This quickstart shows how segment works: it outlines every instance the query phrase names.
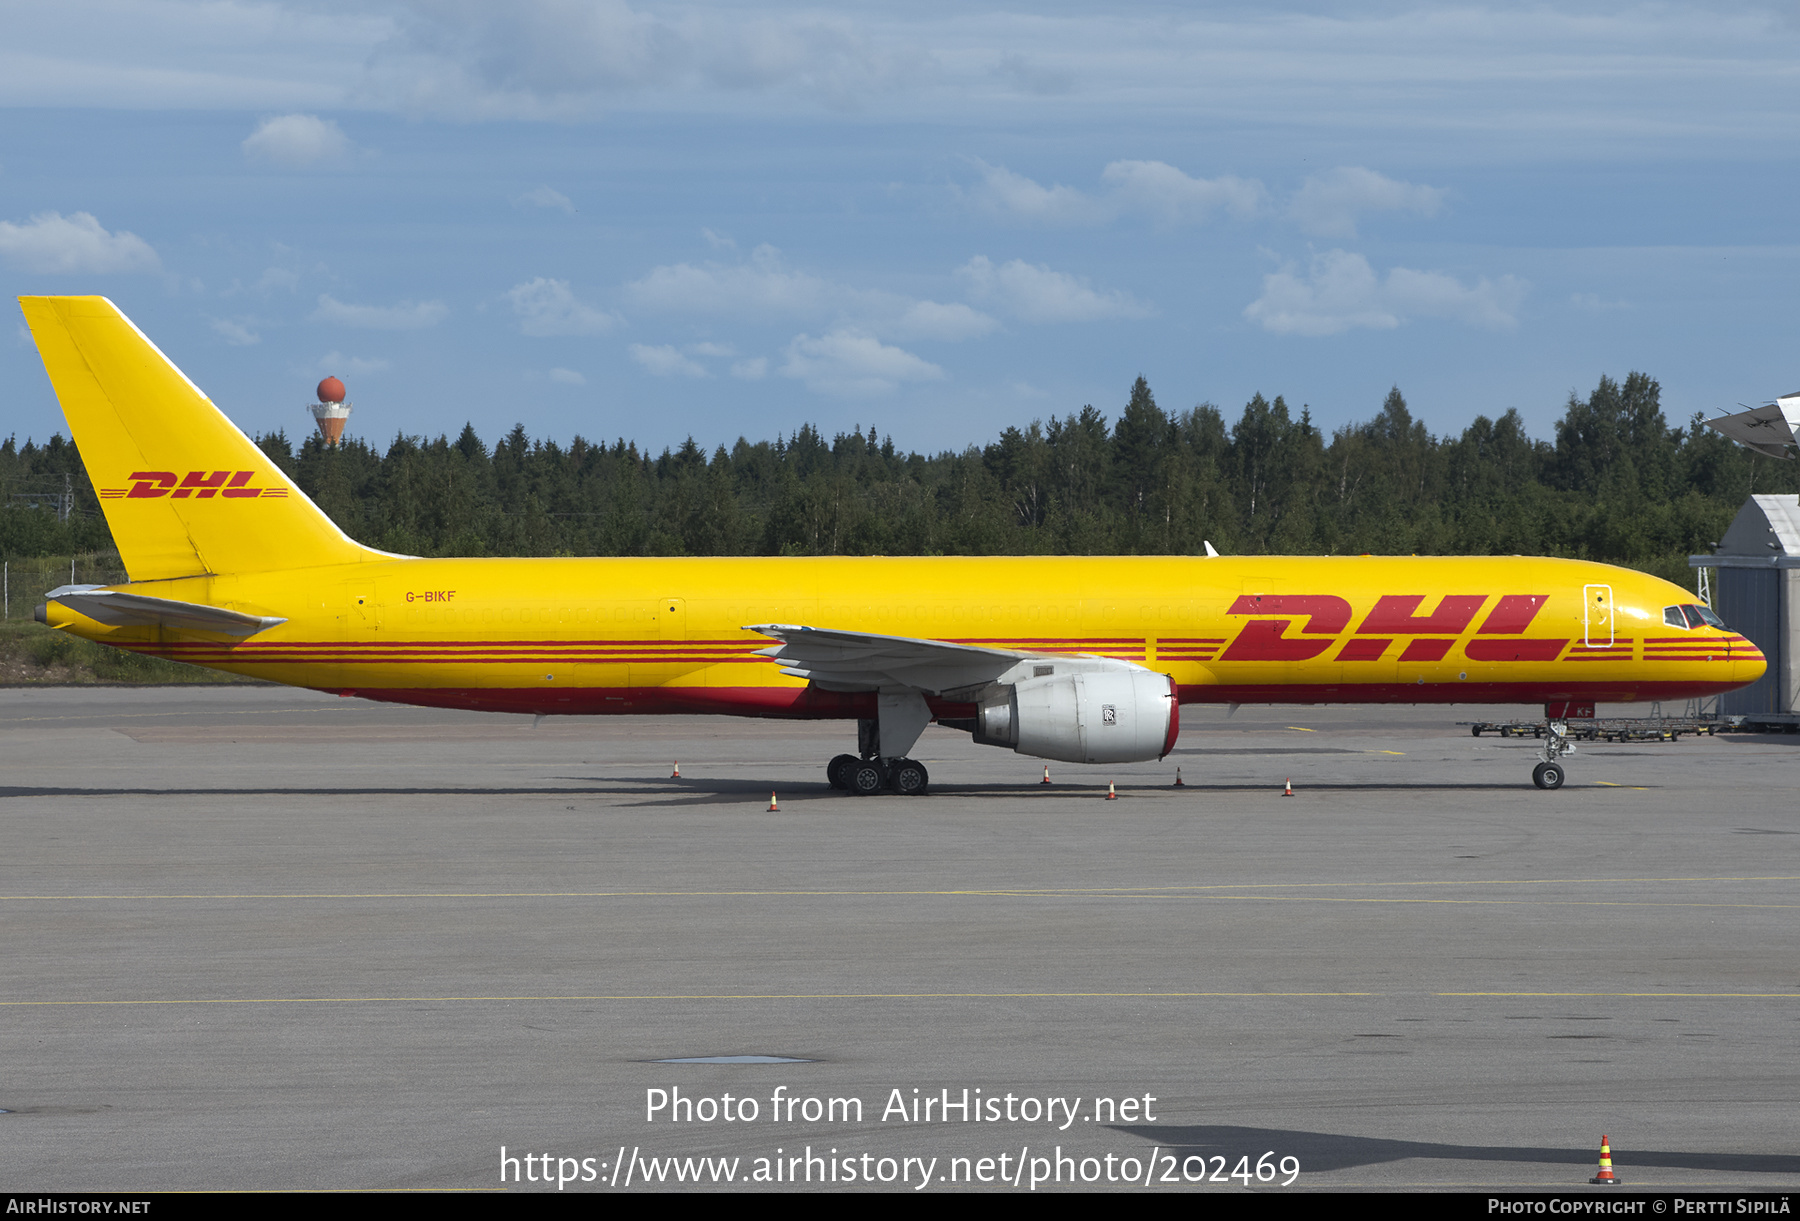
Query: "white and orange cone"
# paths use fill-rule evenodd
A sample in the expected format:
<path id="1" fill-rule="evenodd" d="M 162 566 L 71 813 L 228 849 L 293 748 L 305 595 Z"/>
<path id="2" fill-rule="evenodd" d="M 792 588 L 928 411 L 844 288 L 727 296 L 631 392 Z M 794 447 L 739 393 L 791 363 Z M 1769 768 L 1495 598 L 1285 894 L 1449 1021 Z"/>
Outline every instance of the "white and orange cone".
<path id="1" fill-rule="evenodd" d="M 1590 1179 L 1590 1184 L 1618 1185 L 1622 1182 L 1613 1173 L 1609 1138 L 1603 1134 L 1601 1140 L 1601 1146 L 1597 1176 Z"/>
<path id="2" fill-rule="evenodd" d="M 1283 797 L 1292 797 L 1294 794 L 1291 783 L 1291 778 L 1285 780 Z"/>
<path id="3" fill-rule="evenodd" d="M 779 807 L 777 801 L 775 792 L 772 790 L 770 802 L 766 812 L 779 812 Z"/>
<path id="4" fill-rule="evenodd" d="M 680 779 L 679 763 L 677 759 L 674 763 L 671 779 Z"/>
<path id="5" fill-rule="evenodd" d="M 1113 783 L 1109 781 L 1109 788 L 1106 800 L 1111 801 L 1117 800 L 1117 794 Z"/>
<path id="6" fill-rule="evenodd" d="M 1045 763 L 1043 770 L 1043 777 L 1041 781 L 1041 784 L 1047 785 L 1051 783 L 1048 766 Z"/>
<path id="7" fill-rule="evenodd" d="M 1178 765 L 1176 777 L 1173 786 L 1174 787 L 1185 787 L 1185 785 L 1181 775 L 1181 770 Z"/>

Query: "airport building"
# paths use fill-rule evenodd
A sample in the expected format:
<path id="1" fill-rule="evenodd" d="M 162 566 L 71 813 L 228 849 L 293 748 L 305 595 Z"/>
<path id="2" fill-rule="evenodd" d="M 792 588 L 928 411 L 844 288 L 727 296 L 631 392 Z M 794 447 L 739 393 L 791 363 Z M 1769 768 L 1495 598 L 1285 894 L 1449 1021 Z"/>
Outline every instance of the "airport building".
<path id="1" fill-rule="evenodd" d="M 1689 556 L 1690 566 L 1700 570 L 1702 596 L 1728 625 L 1751 639 L 1763 652 L 1769 663 L 1765 676 L 1754 684 L 1720 696 L 1720 713 L 1787 727 L 1800 723 L 1800 495 L 1753 495 L 1747 500 L 1712 554 Z"/>

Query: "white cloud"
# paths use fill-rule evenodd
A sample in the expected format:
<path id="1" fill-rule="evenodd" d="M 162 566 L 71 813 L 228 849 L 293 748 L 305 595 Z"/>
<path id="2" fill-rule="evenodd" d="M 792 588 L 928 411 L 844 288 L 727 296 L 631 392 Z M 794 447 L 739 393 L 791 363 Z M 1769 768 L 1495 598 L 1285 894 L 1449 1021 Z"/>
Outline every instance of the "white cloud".
<path id="1" fill-rule="evenodd" d="M 713 249 L 736 249 L 736 242 L 727 235 L 718 232 L 708 227 L 702 227 L 701 234 Z"/>
<path id="2" fill-rule="evenodd" d="M 65 217 L 55 211 L 36 214 L 23 224 L 0 221 L 0 255 L 29 273 L 90 273 L 151 272 L 160 269 L 160 261 L 154 250 L 140 238 L 129 232 L 108 233 L 90 213 L 77 212 Z"/>
<path id="3" fill-rule="evenodd" d="M 761 380 L 766 376 L 769 362 L 766 357 L 757 357 L 734 363 L 731 367 L 732 376 L 745 380 Z"/>
<path id="4" fill-rule="evenodd" d="M 787 267 L 778 249 L 766 244 L 757 247 L 746 262 L 730 265 L 717 263 L 664 265 L 625 287 L 628 294 L 640 308 L 664 312 L 722 315 L 760 321 L 772 315 L 819 320 L 889 338 L 955 340 L 978 337 L 998 327 L 996 320 L 964 304 L 915 299 L 883 290 L 857 288 Z"/>
<path id="5" fill-rule="evenodd" d="M 997 267 L 985 256 L 975 256 L 955 273 L 964 281 L 972 298 L 989 303 L 1025 321 L 1039 323 L 1087 321 L 1115 317 L 1145 317 L 1153 311 L 1124 292 L 1100 292 L 1089 287 L 1084 280 L 1017 259 Z"/>
<path id="6" fill-rule="evenodd" d="M 736 355 L 735 349 L 728 345 L 724 345 L 708 342 L 687 345 L 686 350 L 694 355 L 712 358 L 728 358 Z"/>
<path id="7" fill-rule="evenodd" d="M 974 202 L 981 210 L 1010 219 L 1018 219 L 1050 225 L 1078 225 L 1106 223 L 1111 217 L 1106 208 L 1081 191 L 1060 185 L 1046 188 L 1033 180 L 1003 167 L 990 165 L 976 160 L 983 179 L 973 193 Z"/>
<path id="8" fill-rule="evenodd" d="M 211 319 L 211 328 L 227 343 L 234 346 L 251 346 L 260 342 L 260 335 L 252 328 L 254 320 Z"/>
<path id="9" fill-rule="evenodd" d="M 694 378 L 704 378 L 710 376 L 705 367 L 684 355 L 672 345 L 651 346 L 633 343 L 628 349 L 632 359 L 656 376 L 684 376 Z"/>
<path id="10" fill-rule="evenodd" d="M 503 294 L 519 320 L 520 331 L 527 336 L 542 337 L 604 334 L 621 322 L 616 315 L 584 304 L 575 297 L 566 281 L 539 278 L 519 284 Z"/>
<path id="11" fill-rule="evenodd" d="M 587 380 L 581 373 L 570 369 L 559 367 L 553 367 L 548 372 L 547 376 L 550 381 L 562 384 L 580 386 L 586 384 Z"/>
<path id="12" fill-rule="evenodd" d="M 682 263 L 657 267 L 641 279 L 626 286 L 627 292 L 641 308 L 671 312 L 764 315 L 771 312 L 793 315 L 812 315 L 840 307 L 848 297 L 845 290 L 819 277 L 785 268 L 778 250 L 764 243 L 753 250 L 749 262 L 735 265 Z"/>
<path id="13" fill-rule="evenodd" d="M 1362 167 L 1338 167 L 1323 175 L 1308 177 L 1289 205 L 1288 215 L 1306 232 L 1319 236 L 1355 237 L 1357 220 L 1365 213 L 1400 210 L 1428 218 L 1436 215 L 1448 194 L 1448 190 L 1398 181 Z"/>
<path id="14" fill-rule="evenodd" d="M 1015 171 L 976 160 L 982 180 L 969 194 L 977 209 L 1002 218 L 1052 226 L 1103 225 L 1132 214 L 1162 225 L 1200 223 L 1221 212 L 1241 217 L 1253 216 L 1263 208 L 1267 194 L 1262 182 L 1228 175 L 1210 179 L 1193 177 L 1162 161 L 1122 160 L 1110 163 L 1100 173 L 1105 192 L 1093 195 L 1061 184 L 1047 188 Z"/>
<path id="15" fill-rule="evenodd" d="M 1102 172 L 1101 179 L 1113 189 L 1107 201 L 1120 212 L 1141 214 L 1164 225 L 1202 222 L 1217 212 L 1228 212 L 1239 217 L 1251 217 L 1262 209 L 1267 193 L 1260 181 L 1227 175 L 1210 179 L 1192 177 L 1175 167 L 1160 161 L 1123 160 L 1110 163 Z"/>
<path id="16" fill-rule="evenodd" d="M 561 211 L 568 214 L 574 214 L 577 210 L 569 197 L 547 185 L 542 185 L 515 198 L 514 204 Z"/>
<path id="17" fill-rule="evenodd" d="M 350 151 L 353 145 L 334 121 L 321 119 L 313 115 L 296 113 L 271 118 L 262 122 L 253 133 L 242 141 L 241 148 L 247 157 L 292 167 L 300 167 L 342 160 Z"/>
<path id="18" fill-rule="evenodd" d="M 941 380 L 945 375 L 942 369 L 898 347 L 883 344 L 872 335 L 849 330 L 835 330 L 816 339 L 805 333 L 795 337 L 786 348 L 786 362 L 779 371 L 782 375 L 800 380 L 810 389 L 825 394 L 856 396 L 891 393 L 903 382 Z"/>
<path id="19" fill-rule="evenodd" d="M 999 324 L 993 317 L 962 303 L 940 303 L 928 300 L 919 300 L 910 305 L 901 316 L 882 330 L 899 338 L 958 341 L 983 336 L 998 328 Z"/>
<path id="20" fill-rule="evenodd" d="M 346 373 L 354 375 L 382 373 L 391 367 L 391 361 L 379 358 L 364 358 L 347 356 L 335 350 L 320 357 L 314 370 L 331 376 Z"/>
<path id="21" fill-rule="evenodd" d="M 1338 249 L 1314 256 L 1308 274 L 1303 277 L 1290 265 L 1265 277 L 1263 295 L 1244 309 L 1245 316 L 1271 332 L 1309 336 L 1335 335 L 1354 328 L 1390 329 L 1414 318 L 1444 318 L 1490 329 L 1506 329 L 1516 325 L 1516 313 L 1528 288 L 1525 282 L 1507 274 L 1494 282 L 1482 277 L 1471 287 L 1444 273 L 1393 268 L 1382 281 L 1363 256 Z"/>
<path id="22" fill-rule="evenodd" d="M 321 294 L 317 307 L 311 316 L 312 320 L 366 329 L 385 330 L 416 330 L 434 326 L 448 315 L 448 308 L 440 301 L 405 301 L 389 307 L 343 303 L 328 295 Z"/>

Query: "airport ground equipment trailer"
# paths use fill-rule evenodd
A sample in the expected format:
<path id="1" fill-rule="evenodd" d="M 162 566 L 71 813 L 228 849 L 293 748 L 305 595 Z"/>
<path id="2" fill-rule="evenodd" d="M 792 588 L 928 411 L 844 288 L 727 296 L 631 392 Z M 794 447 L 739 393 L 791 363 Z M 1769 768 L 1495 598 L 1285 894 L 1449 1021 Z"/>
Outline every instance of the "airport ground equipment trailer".
<path id="1" fill-rule="evenodd" d="M 1700 716 L 1601 717 L 1565 721 L 1567 736 L 1575 740 L 1620 742 L 1675 741 L 1682 735 L 1709 735 L 1734 729 L 1740 717 Z M 1527 737 L 1541 739 L 1549 732 L 1550 722 L 1544 719 L 1532 720 L 1516 719 L 1504 722 L 1467 722 L 1474 737 L 1493 731 L 1502 737 Z"/>

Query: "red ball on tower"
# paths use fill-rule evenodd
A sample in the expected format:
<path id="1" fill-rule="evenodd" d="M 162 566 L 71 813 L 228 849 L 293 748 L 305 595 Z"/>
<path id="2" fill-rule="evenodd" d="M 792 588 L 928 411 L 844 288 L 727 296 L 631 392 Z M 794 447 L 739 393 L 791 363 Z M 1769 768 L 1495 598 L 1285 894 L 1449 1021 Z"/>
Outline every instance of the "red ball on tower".
<path id="1" fill-rule="evenodd" d="M 329 447 L 340 443 L 351 405 L 345 401 L 346 389 L 341 380 L 335 376 L 327 376 L 317 386 L 318 402 L 308 407 L 316 421 L 321 436 Z"/>

